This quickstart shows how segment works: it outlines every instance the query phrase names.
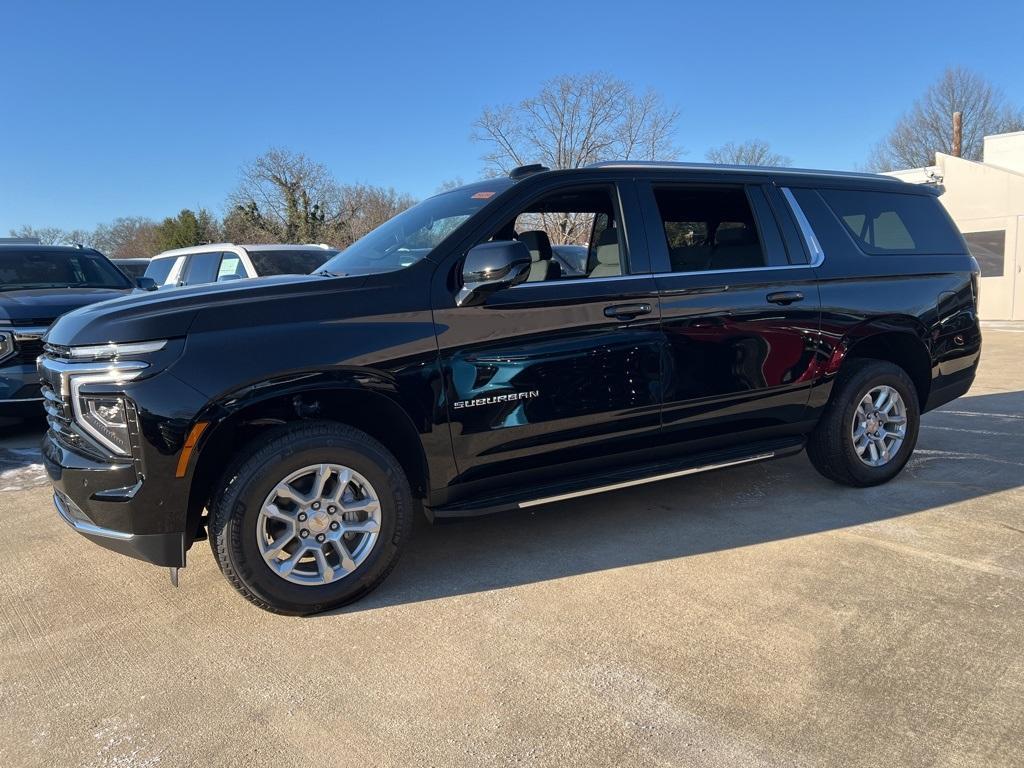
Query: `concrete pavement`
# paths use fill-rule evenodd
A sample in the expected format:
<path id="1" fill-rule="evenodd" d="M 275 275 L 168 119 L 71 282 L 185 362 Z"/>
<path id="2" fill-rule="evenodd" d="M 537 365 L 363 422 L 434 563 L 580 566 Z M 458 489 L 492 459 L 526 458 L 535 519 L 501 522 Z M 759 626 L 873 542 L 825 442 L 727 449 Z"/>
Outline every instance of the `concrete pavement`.
<path id="1" fill-rule="evenodd" d="M 104 551 L 75 535 L 57 518 L 30 451 L 38 435 L 30 431 L 0 441 L 0 514 L 7 543 L 0 580 L 0 766 L 538 765 L 821 766 L 1021 766 L 1024 748 L 1024 335 L 987 327 L 982 372 L 970 395 L 925 418 L 917 453 L 901 477 L 884 487 L 854 491 L 819 478 L 804 456 L 697 476 L 512 514 L 418 529 L 410 550 L 389 580 L 370 597 L 339 613 L 298 620 L 262 613 L 238 597 L 222 580 L 205 543 L 196 545 L 176 591 L 164 571 Z"/>

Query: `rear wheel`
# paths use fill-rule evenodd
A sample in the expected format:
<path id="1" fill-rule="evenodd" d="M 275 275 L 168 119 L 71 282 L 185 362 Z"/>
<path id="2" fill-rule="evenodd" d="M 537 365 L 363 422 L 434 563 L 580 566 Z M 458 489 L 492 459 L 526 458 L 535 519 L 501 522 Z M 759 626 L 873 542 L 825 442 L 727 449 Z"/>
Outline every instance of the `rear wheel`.
<path id="1" fill-rule="evenodd" d="M 821 474 L 838 483 L 860 487 L 881 484 L 895 477 L 906 464 L 916 444 L 920 421 L 920 412 L 916 388 L 903 369 L 889 362 L 871 359 L 855 359 L 847 362 L 835 384 L 831 399 L 808 441 L 807 451 L 812 463 Z"/>
<path id="2" fill-rule="evenodd" d="M 412 526 L 412 501 L 407 481 L 398 462 L 378 441 L 353 428 L 332 423 L 307 423 L 284 429 L 245 450 L 227 476 L 211 510 L 211 544 L 221 570 L 232 585 L 251 602 L 272 612 L 301 615 L 327 610 L 359 599 L 380 583 L 392 569 Z"/>

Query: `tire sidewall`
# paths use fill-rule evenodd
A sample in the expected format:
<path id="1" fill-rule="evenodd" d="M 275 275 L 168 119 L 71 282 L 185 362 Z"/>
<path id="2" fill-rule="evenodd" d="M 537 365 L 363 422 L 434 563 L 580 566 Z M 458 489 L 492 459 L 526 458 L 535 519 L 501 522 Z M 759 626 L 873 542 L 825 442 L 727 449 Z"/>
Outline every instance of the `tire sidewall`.
<path id="1" fill-rule="evenodd" d="M 285 451 L 274 451 L 265 456 L 258 454 L 240 468 L 226 500 L 229 505 L 229 516 L 221 532 L 226 556 L 236 576 L 256 596 L 284 612 L 312 613 L 351 601 L 373 588 L 397 555 L 402 527 L 399 520 L 408 515 L 407 500 L 390 465 L 394 462 L 371 445 L 360 445 L 357 449 L 342 438 L 310 440 L 299 440 Z M 357 471 L 372 485 L 381 506 L 381 529 L 372 550 L 354 572 L 331 584 L 312 586 L 293 583 L 275 574 L 263 558 L 257 542 L 257 526 L 263 502 L 278 483 L 290 474 L 305 467 L 322 463 L 339 464 Z"/>

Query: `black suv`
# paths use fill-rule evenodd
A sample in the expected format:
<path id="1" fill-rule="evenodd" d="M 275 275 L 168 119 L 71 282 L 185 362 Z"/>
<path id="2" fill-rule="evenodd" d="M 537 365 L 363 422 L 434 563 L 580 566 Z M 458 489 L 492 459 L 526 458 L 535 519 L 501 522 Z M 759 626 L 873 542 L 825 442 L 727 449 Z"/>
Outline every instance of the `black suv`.
<path id="1" fill-rule="evenodd" d="M 35 360 L 43 351 L 42 338 L 54 320 L 62 314 L 85 305 L 120 296 L 131 291 L 134 287 L 126 276 L 99 252 L 86 248 L 25 244 L 0 244 L 0 417 L 23 416 L 42 413 L 40 390 Z"/>
<path id="2" fill-rule="evenodd" d="M 50 428 L 43 448 L 59 512 L 72 527 L 101 545 L 172 569 L 173 580 L 192 543 L 208 536 L 222 572 L 237 590 L 261 608 L 294 615 L 320 611 L 361 598 L 384 579 L 409 537 L 417 505 L 432 519 L 523 508 L 618 488 L 794 454 L 804 449 L 824 476 L 852 487 L 884 483 L 901 471 L 915 447 L 921 414 L 967 392 L 974 378 L 981 342 L 976 310 L 978 267 L 932 189 L 874 175 L 666 164 L 611 163 L 564 172 L 532 167 L 432 197 L 396 217 L 326 263 L 318 274 L 205 286 L 125 298 L 69 314 L 51 328 L 40 364 Z M 586 246 L 586 266 L 566 275 L 552 258 L 552 241 Z"/>

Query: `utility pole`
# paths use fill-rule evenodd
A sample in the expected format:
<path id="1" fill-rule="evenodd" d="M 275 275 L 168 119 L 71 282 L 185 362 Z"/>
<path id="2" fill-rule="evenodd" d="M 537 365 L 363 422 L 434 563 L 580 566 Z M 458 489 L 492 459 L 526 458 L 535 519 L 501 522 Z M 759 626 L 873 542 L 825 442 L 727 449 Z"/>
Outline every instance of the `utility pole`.
<path id="1" fill-rule="evenodd" d="M 955 157 L 962 157 L 962 112 L 957 111 L 953 113 L 952 120 L 953 133 L 952 144 L 952 155 Z"/>

